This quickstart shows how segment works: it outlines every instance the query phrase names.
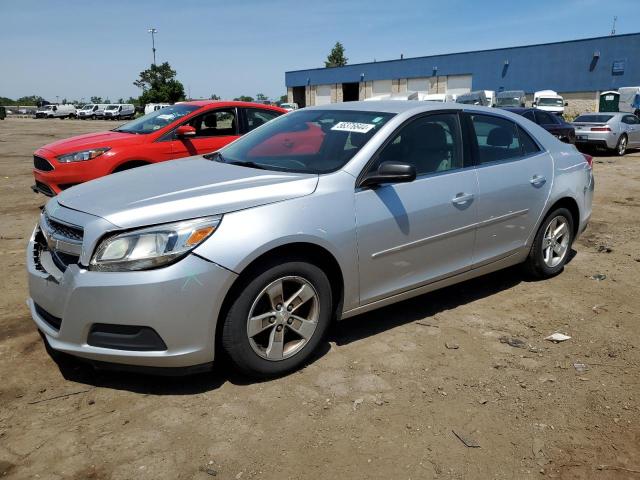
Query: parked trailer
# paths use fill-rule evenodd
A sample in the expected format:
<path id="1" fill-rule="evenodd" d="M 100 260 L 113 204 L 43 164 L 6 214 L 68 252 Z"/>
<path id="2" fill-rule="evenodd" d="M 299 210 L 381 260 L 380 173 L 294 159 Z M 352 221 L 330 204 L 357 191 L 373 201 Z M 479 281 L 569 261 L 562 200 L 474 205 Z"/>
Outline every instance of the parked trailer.
<path id="1" fill-rule="evenodd" d="M 496 107 L 525 107 L 526 97 L 526 93 L 522 90 L 510 90 L 506 91 L 501 91 L 496 94 L 496 101 L 495 103 Z"/>
<path id="2" fill-rule="evenodd" d="M 636 116 L 640 115 L 640 86 L 636 87 L 622 87 L 618 89 L 618 93 L 620 94 L 618 107 L 620 112 L 630 113 L 634 113 Z"/>

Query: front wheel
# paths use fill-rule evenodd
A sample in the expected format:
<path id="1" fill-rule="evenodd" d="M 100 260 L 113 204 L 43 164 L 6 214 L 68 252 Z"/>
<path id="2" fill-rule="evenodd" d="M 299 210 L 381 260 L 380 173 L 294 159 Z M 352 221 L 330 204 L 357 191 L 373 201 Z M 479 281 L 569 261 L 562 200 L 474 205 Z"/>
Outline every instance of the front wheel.
<path id="1" fill-rule="evenodd" d="M 281 375 L 301 367 L 321 342 L 329 324 L 332 312 L 332 299 L 330 283 L 325 273 L 315 265 L 302 261 L 290 261 L 282 263 L 274 263 L 266 266 L 239 290 L 229 309 L 224 322 L 222 334 L 222 346 L 237 367 L 246 374 L 256 377 L 271 377 Z"/>
<path id="2" fill-rule="evenodd" d="M 565 208 L 558 208 L 546 216 L 536 235 L 528 257 L 524 264 L 526 270 L 533 276 L 537 278 L 548 278 L 559 274 L 564 268 L 572 245 L 574 233 L 574 224 L 572 214 Z"/>

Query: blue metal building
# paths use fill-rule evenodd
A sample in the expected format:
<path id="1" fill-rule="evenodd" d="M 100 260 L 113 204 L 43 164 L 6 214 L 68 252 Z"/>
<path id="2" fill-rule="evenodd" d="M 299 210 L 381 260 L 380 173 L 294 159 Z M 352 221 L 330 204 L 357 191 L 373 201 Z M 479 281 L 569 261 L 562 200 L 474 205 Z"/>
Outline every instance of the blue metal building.
<path id="1" fill-rule="evenodd" d="M 529 94 L 538 90 L 551 89 L 561 93 L 570 100 L 596 101 L 598 92 L 629 86 L 640 85 L 640 33 L 634 33 L 561 42 L 392 60 L 348 65 L 343 67 L 310 69 L 286 72 L 285 81 L 291 101 L 309 105 L 367 98 L 378 93 L 423 90 L 429 93 L 461 93 L 465 90 L 523 90 Z"/>

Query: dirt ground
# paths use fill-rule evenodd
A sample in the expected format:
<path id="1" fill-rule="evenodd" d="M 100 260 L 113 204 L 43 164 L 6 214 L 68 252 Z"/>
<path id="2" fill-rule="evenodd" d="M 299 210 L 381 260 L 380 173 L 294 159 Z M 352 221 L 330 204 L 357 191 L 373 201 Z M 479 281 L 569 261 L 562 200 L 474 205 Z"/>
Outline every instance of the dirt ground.
<path id="1" fill-rule="evenodd" d="M 250 383 L 221 363 L 213 373 L 181 378 L 167 378 L 93 371 L 75 360 L 63 359 L 56 363 L 47 353 L 26 308 L 25 246 L 45 198 L 30 191 L 33 150 L 58 138 L 114 127 L 113 123 L 93 121 L 10 119 L 0 122 L 0 258 L 2 262 L 0 316 L 0 478 L 79 479 L 310 479 L 518 479 L 541 478 L 584 479 L 640 479 L 640 152 L 620 158 L 598 156 L 595 161 L 596 189 L 594 215 L 588 231 L 574 246 L 576 253 L 562 275 L 542 282 L 528 282 L 517 269 L 510 269 L 338 323 L 315 361 L 298 373 L 264 383 Z M 573 338 L 557 345 L 543 339 L 554 332 L 564 332 Z M 468 448 L 453 432 L 478 443 L 480 448 Z M 593 274 L 607 275 L 603 280 L 592 279 Z"/>

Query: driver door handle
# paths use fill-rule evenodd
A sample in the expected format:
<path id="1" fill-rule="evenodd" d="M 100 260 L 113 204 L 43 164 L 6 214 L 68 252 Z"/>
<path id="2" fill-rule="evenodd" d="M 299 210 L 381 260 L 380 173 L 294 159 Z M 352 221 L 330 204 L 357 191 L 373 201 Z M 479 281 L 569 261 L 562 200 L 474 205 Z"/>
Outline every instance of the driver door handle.
<path id="1" fill-rule="evenodd" d="M 463 205 L 469 202 L 474 198 L 474 194 L 461 193 L 459 193 L 451 200 L 453 204 L 459 205 Z"/>
<path id="2" fill-rule="evenodd" d="M 530 182 L 532 185 L 537 187 L 540 186 L 544 185 L 545 182 L 546 184 L 546 178 L 543 176 L 539 175 L 535 175 L 531 178 Z"/>

